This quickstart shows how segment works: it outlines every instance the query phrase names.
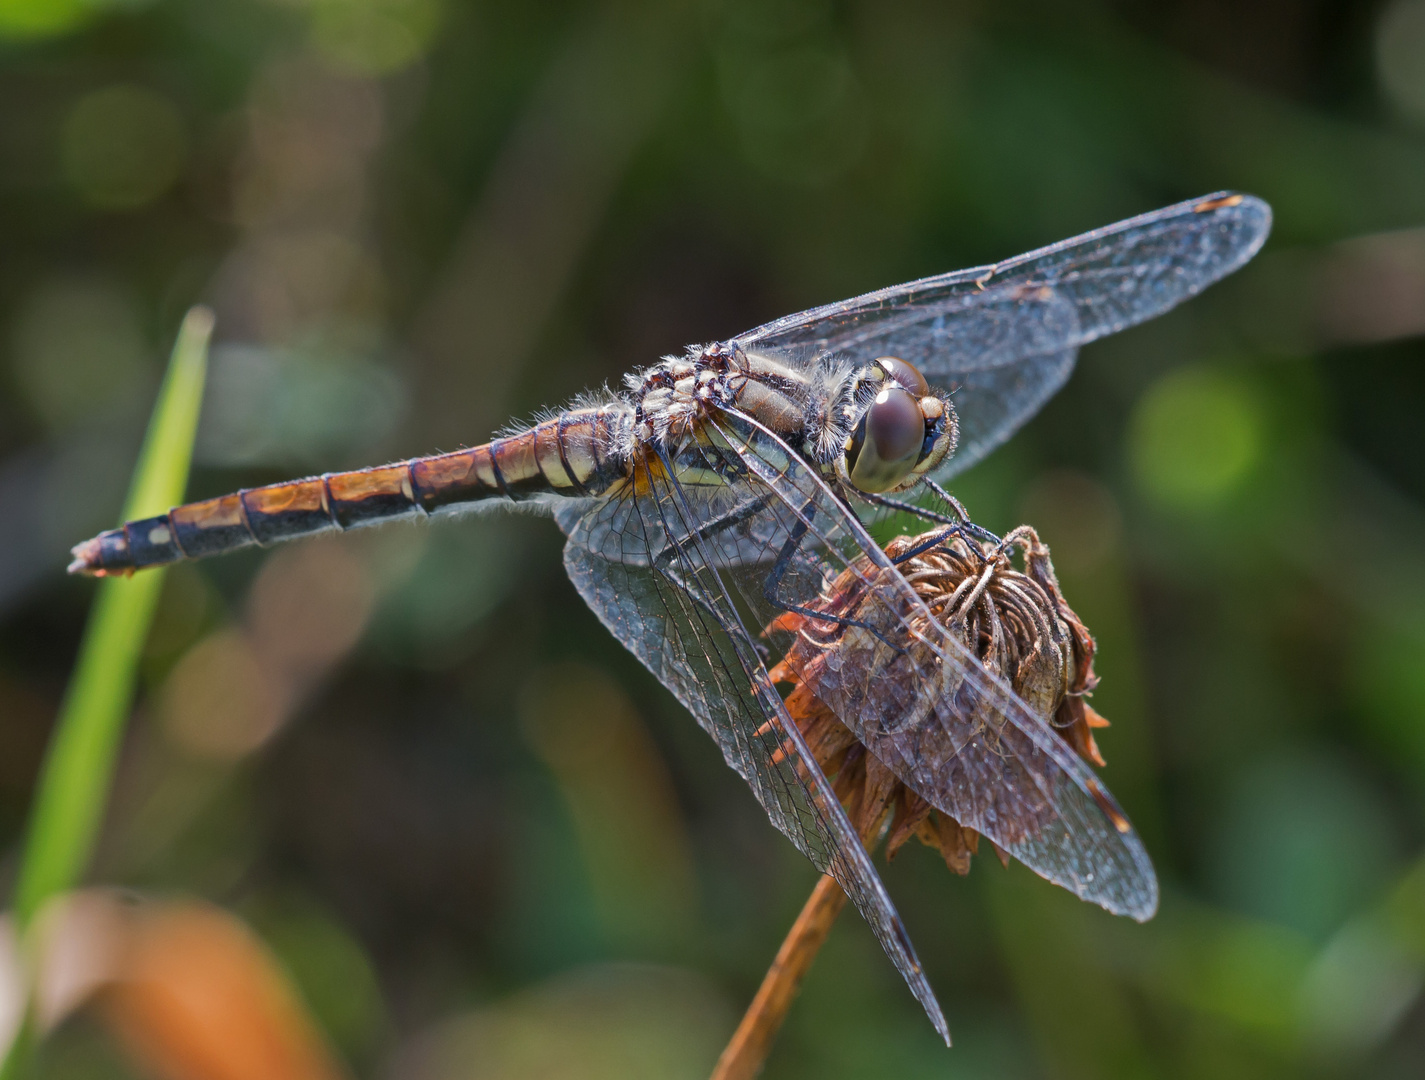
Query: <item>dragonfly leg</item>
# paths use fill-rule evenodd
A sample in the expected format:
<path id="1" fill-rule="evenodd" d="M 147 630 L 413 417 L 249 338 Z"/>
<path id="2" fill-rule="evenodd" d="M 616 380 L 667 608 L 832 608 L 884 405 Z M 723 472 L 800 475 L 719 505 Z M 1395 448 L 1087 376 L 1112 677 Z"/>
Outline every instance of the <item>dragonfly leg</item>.
<path id="1" fill-rule="evenodd" d="M 689 546 L 696 548 L 719 534 L 751 518 L 765 509 L 773 499 L 768 492 L 740 503 L 725 513 L 684 536 L 668 535 L 668 544 L 652 560 L 652 568 L 674 586 L 683 592 L 715 619 L 719 617 L 717 612 L 702 595 L 702 587 L 683 577 L 678 568 L 680 562 L 692 577 L 696 578 L 698 571 L 687 559 Z M 752 639 L 752 643 L 764 665 L 770 657 L 769 650 L 760 642 Z"/>
<path id="2" fill-rule="evenodd" d="M 958 499 L 936 482 L 927 477 L 921 481 L 925 485 L 954 511 L 959 523 L 967 532 L 985 542 L 993 544 L 999 549 L 1005 543 L 999 536 L 972 521 L 967 511 Z"/>
<path id="3" fill-rule="evenodd" d="M 762 512 L 772 501 L 771 494 L 763 494 L 743 501 L 722 515 L 700 526 L 697 530 L 679 538 L 670 538 L 671 543 L 654 558 L 654 567 L 661 571 L 681 556 L 685 544 L 700 544 Z"/>
<path id="4" fill-rule="evenodd" d="M 670 544 L 654 558 L 653 565 L 658 572 L 697 599 L 697 591 L 688 589 L 674 569 L 674 563 L 682 560 L 689 544 L 697 546 L 750 519 L 770 506 L 774 498 L 769 492 L 744 501 L 723 514 L 682 537 L 670 537 Z M 888 641 L 872 626 L 862 621 L 818 611 L 784 601 L 777 594 L 777 590 L 786 574 L 797 549 L 808 532 L 806 520 L 799 520 L 792 530 L 764 584 L 764 598 L 778 609 L 842 626 L 855 626 L 865 629 L 898 653 L 902 651 Z M 802 518 L 814 513 L 814 506 L 810 504 L 803 509 Z M 765 647 L 754 641 L 759 652 L 765 652 Z"/>
<path id="5" fill-rule="evenodd" d="M 808 517 L 816 511 L 813 503 L 808 503 L 791 531 L 763 585 L 763 595 L 767 602 L 780 610 L 797 614 L 816 621 L 834 623 L 844 628 L 853 626 L 866 630 L 899 655 L 904 651 L 882 635 L 877 628 L 863 621 L 810 608 L 784 600 L 778 594 L 778 590 L 789 568 L 797 550 L 809 532 Z"/>
<path id="6" fill-rule="evenodd" d="M 923 482 L 950 507 L 956 516 L 952 517 L 911 503 L 872 493 L 858 492 L 858 497 L 872 504 L 908 513 L 924 520 L 946 525 L 946 529 L 896 556 L 893 561 L 900 564 L 937 547 L 954 537 L 995 544 L 995 558 L 1002 551 L 1004 542 L 996 535 L 971 521 L 967 512 L 958 499 L 927 478 Z M 990 561 L 992 557 L 985 555 L 979 543 L 969 545 L 982 562 Z"/>
<path id="7" fill-rule="evenodd" d="M 859 492 L 858 497 L 875 505 L 912 514 L 925 520 L 947 525 L 945 530 L 893 558 L 893 562 L 898 565 L 943 543 L 952 537 L 965 535 L 964 525 L 950 517 L 912 504 L 873 493 Z"/>

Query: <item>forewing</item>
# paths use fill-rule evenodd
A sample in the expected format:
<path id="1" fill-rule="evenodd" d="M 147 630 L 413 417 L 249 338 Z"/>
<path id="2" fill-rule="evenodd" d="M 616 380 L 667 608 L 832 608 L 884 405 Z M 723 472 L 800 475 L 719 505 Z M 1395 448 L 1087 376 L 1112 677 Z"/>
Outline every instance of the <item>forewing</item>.
<path id="1" fill-rule="evenodd" d="M 1240 267 L 1258 251 L 1271 226 L 1271 208 L 1253 196 L 1219 193 L 1151 212 L 1005 261 L 915 281 L 776 320 L 734 339 L 746 350 L 837 353 L 861 364 L 882 355 L 896 355 L 916 365 L 930 381 L 953 393 L 963 423 L 974 428 L 977 437 L 940 472 L 951 474 L 998 443 L 1029 418 L 1067 377 L 1077 347 L 1162 313 Z M 988 385 L 974 375 L 1008 367 L 1024 368 L 1021 378 Z M 1001 394 L 993 421 L 976 416 L 994 394 Z M 1056 365 L 1043 365 L 1045 357 L 1057 357 Z"/>
<path id="2" fill-rule="evenodd" d="M 967 372 L 957 378 L 948 392 L 959 422 L 959 436 L 956 449 L 932 475 L 942 483 L 982 459 L 1030 418 L 1061 388 L 1072 372 L 1078 350 L 1068 349 L 1061 352 L 1023 358 L 1017 363 Z"/>
<path id="3" fill-rule="evenodd" d="M 760 485 L 746 484 L 747 513 L 731 529 L 708 531 L 707 522 L 729 514 L 728 502 L 696 498 L 655 468 L 642 495 L 629 491 L 606 501 L 569 526 L 565 565 L 576 588 L 605 625 L 678 698 L 719 745 L 728 764 L 746 780 L 771 820 L 819 869 L 834 876 L 869 924 L 948 1045 L 949 1030 L 901 921 L 861 841 L 790 718 L 751 638 L 746 632 L 724 578 L 733 566 L 747 562 L 746 545 L 762 535 L 767 521 L 758 501 Z"/>
<path id="4" fill-rule="evenodd" d="M 1113 912 L 1144 920 L 1156 911 L 1158 888 L 1149 857 L 1122 812 L 1083 761 L 1014 693 L 932 617 L 912 588 L 824 481 L 778 437 L 747 416 L 731 416 L 716 426 L 718 436 L 778 498 L 775 511 L 804 525 L 808 538 L 785 563 L 773 604 L 754 585 L 743 593 L 766 627 L 788 608 L 821 609 L 829 588 L 856 597 L 847 617 L 856 625 L 811 624 L 816 633 L 839 638 L 848 647 L 832 650 L 815 692 L 884 764 L 934 806 L 991 839 L 1040 874 Z M 743 574 L 767 574 L 762 567 L 744 569 Z"/>

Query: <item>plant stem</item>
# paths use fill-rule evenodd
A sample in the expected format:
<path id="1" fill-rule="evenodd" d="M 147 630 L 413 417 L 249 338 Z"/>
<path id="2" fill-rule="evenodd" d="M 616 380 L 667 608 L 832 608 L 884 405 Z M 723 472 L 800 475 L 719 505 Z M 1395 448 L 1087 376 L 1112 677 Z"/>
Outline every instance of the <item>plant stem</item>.
<path id="1" fill-rule="evenodd" d="M 47 900 L 75 884 L 90 859 L 111 784 L 114 763 L 137 676 L 137 666 L 162 586 L 162 572 L 153 569 L 133 577 L 102 580 L 37 786 L 15 897 L 15 912 L 23 930 Z M 125 520 L 154 516 L 181 501 L 186 484 L 202 396 L 213 316 L 207 308 L 195 307 L 184 318 L 149 426 L 124 509 Z"/>
<path id="2" fill-rule="evenodd" d="M 137 677 L 138 664 L 162 587 L 162 571 L 150 570 L 130 578 L 107 578 L 101 581 L 38 782 L 19 871 L 14 907 L 24 954 L 23 935 L 48 900 L 75 886 L 91 857 L 112 782 L 114 764 Z M 206 374 L 208 345 L 214 322 L 210 309 L 195 306 L 188 312 L 180 328 L 137 463 L 123 511 L 123 521 L 155 516 L 181 501 L 186 486 Z M 30 1071 L 37 1039 L 28 1002 L 25 1015 L 9 1046 L 1 1048 L 0 1080 L 11 1080 Z"/>
<path id="3" fill-rule="evenodd" d="M 718 1061 L 710 1080 L 751 1080 L 759 1074 L 803 980 L 846 902 L 846 894 L 831 876 L 825 874 L 817 884 L 781 946 L 756 995 Z"/>
<path id="4" fill-rule="evenodd" d="M 804 979 L 848 897 L 832 876 L 823 874 L 783 942 L 758 991 L 714 1069 L 709 1080 L 751 1080 L 759 1074 Z M 874 851 L 892 814 L 896 785 L 879 784 L 855 798 L 851 818 L 867 851 Z"/>

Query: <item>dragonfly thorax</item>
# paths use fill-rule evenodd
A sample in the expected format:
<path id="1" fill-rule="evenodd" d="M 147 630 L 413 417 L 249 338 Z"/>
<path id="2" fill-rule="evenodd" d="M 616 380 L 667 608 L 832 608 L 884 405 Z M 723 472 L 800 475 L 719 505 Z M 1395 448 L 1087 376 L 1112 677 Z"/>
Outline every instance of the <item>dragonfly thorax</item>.
<path id="1" fill-rule="evenodd" d="M 858 490 L 876 493 L 906 488 L 941 462 L 954 449 L 957 427 L 953 408 L 937 395 L 914 365 L 895 357 L 884 357 L 857 369 L 826 356 L 805 359 L 774 353 L 751 352 L 726 342 L 693 348 L 683 357 L 670 357 L 629 379 L 630 398 L 634 408 L 633 440 L 674 449 L 695 434 L 709 410 L 736 410 L 779 435 L 806 458 L 830 469 L 841 481 Z"/>
<path id="2" fill-rule="evenodd" d="M 747 352 L 733 344 L 717 343 L 691 348 L 685 357 L 669 357 L 627 380 L 635 417 L 633 436 L 636 442 L 655 443 L 671 449 L 695 433 L 709 411 L 722 410 L 744 414 L 788 441 L 796 449 L 820 464 L 830 463 L 838 454 L 850 427 L 848 408 L 852 380 L 848 371 L 838 371 L 822 361 L 803 362 L 778 355 Z"/>

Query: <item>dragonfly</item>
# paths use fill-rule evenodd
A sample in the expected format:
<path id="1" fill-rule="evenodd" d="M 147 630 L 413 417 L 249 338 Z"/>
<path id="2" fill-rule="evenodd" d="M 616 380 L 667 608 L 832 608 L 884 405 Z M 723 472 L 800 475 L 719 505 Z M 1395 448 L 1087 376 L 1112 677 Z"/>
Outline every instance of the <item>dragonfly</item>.
<path id="1" fill-rule="evenodd" d="M 698 346 L 628 375 L 621 390 L 588 397 L 473 448 L 243 490 L 109 530 L 74 547 L 70 573 L 104 576 L 403 518 L 424 518 L 516 504 L 551 515 L 566 537 L 564 568 L 596 616 L 692 714 L 751 789 L 773 824 L 846 891 L 948 1045 L 949 1029 L 907 931 L 863 844 L 769 677 L 788 612 L 835 623 L 883 652 L 887 663 L 825 676 L 818 692 L 865 747 L 937 810 L 986 837 L 1041 876 L 1114 913 L 1145 921 L 1157 911 L 1158 885 L 1149 855 L 1122 810 L 1091 770 L 1034 710 L 929 613 L 898 567 L 912 551 L 893 561 L 867 528 L 892 511 L 936 524 L 929 545 L 957 536 L 993 543 L 943 484 L 1008 438 L 1066 382 L 1082 345 L 1160 314 L 1242 266 L 1261 248 L 1272 225 L 1269 205 L 1250 195 L 1223 191 L 1144 214 L 1005 261 L 930 277 L 781 318 L 725 341 Z M 818 598 L 849 571 L 865 597 L 851 617 L 829 616 Z"/>

